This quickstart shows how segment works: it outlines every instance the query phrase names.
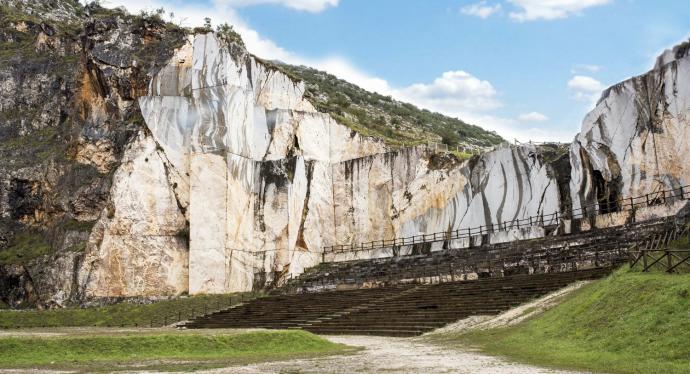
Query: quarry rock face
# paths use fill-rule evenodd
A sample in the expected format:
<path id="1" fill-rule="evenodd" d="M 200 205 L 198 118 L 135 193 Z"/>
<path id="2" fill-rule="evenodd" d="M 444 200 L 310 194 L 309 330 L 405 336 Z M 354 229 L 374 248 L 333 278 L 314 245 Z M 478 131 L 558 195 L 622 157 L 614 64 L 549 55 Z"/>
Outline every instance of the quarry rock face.
<path id="1" fill-rule="evenodd" d="M 303 83 L 211 32 L 188 32 L 152 19 L 110 14 L 84 19 L 77 15 L 78 3 L 60 2 L 46 22 L 23 21 L 0 27 L 3 38 L 31 48 L 0 67 L 0 258 L 15 258 L 0 265 L 0 300 L 12 307 L 28 304 L 57 306 L 99 298 L 157 297 L 241 291 L 274 286 L 324 260 L 368 258 L 391 254 L 369 250 L 325 255 L 323 249 L 336 245 L 358 246 L 365 243 L 424 234 L 453 232 L 470 228 L 511 226 L 512 222 L 538 216 L 547 224 L 565 225 L 551 215 L 596 202 L 605 202 L 685 185 L 689 177 L 690 58 L 685 44 L 663 54 L 651 72 L 611 87 L 587 117 L 568 154 L 542 146 L 504 144 L 466 160 L 422 146 L 394 148 L 375 138 L 364 136 L 315 108 Z M 598 218 L 580 230 L 671 214 L 673 206 Z M 485 239 L 492 243 L 548 235 L 539 221 L 532 224 L 495 233 Z M 75 36 L 55 26 L 66 20 L 85 22 L 84 31 Z M 453 240 L 446 246 L 468 247 L 470 240 Z M 27 247 L 37 253 L 28 261 L 22 256 Z M 444 249 L 441 240 L 427 250 Z M 99 9 L 86 7 L 84 12 L 95 14 Z"/>
<path id="2" fill-rule="evenodd" d="M 385 151 L 385 145 L 371 138 L 365 138 L 338 124 L 326 114 L 318 113 L 304 97 L 303 83 L 293 81 L 282 73 L 267 68 L 243 50 L 225 46 L 211 33 L 191 38 L 151 82 L 150 95 L 138 99 L 149 130 L 172 164 L 167 173 L 174 176 L 180 203 L 185 209 L 189 222 L 189 293 L 207 293 L 249 290 L 254 286 L 255 276 L 263 274 L 262 286 L 273 273 L 280 272 L 307 248 L 296 248 L 308 207 L 307 194 L 311 184 L 317 189 L 327 187 L 322 174 L 312 174 L 342 160 Z"/>
<path id="3" fill-rule="evenodd" d="M 152 81 L 149 95 L 138 99 L 148 127 L 172 165 L 168 173 L 175 176 L 190 227 L 189 264 L 189 293 L 244 291 L 277 282 L 321 261 L 324 247 L 339 244 L 350 244 L 458 229 L 519 219 L 538 214 L 555 212 L 559 208 L 558 185 L 549 176 L 534 147 L 505 147 L 464 164 L 451 156 L 435 154 L 422 147 L 393 151 L 374 139 L 364 137 L 337 123 L 327 114 L 318 113 L 303 97 L 304 87 L 278 71 L 268 69 L 246 53 L 225 47 L 212 33 L 191 38 Z"/>
<path id="4" fill-rule="evenodd" d="M 151 136 L 140 134 L 129 146 L 125 153 L 120 166 L 114 175 L 109 206 L 105 208 L 88 241 L 85 260 L 79 274 L 82 291 L 87 297 L 104 297 L 133 295 L 148 296 L 179 294 L 187 290 L 188 262 L 187 242 L 181 233 L 185 231 L 186 221 L 173 191 L 170 187 L 167 171 L 169 164 Z"/>
<path id="5" fill-rule="evenodd" d="M 0 25 L 0 38 L 5 56 L 0 66 L 0 285 L 0 301 L 12 307 L 20 307 L 27 304 L 48 307 L 57 307 L 86 298 L 85 288 L 94 289 L 87 280 L 91 278 L 79 269 L 92 267 L 83 259 L 99 250 L 99 241 L 93 240 L 104 228 L 97 222 L 106 209 L 111 215 L 119 208 L 111 197 L 112 181 L 126 151 L 145 127 L 135 98 L 146 93 L 148 83 L 158 64 L 167 62 L 176 46 L 181 45 L 184 34 L 180 29 L 168 28 L 156 20 L 135 19 L 122 13 L 66 0 L 58 2 L 28 1 L 11 1 L 3 3 L 2 17 L 11 21 Z"/>
<path id="6" fill-rule="evenodd" d="M 573 205 L 577 207 L 598 201 L 607 202 L 677 188 L 690 183 L 690 166 L 687 162 L 690 156 L 690 72 L 690 59 L 687 42 L 665 52 L 658 58 L 654 68 L 646 74 L 633 78 L 608 88 L 602 95 L 594 110 L 589 113 L 583 121 L 582 130 L 571 146 L 571 158 L 572 168 L 571 191 Z"/>

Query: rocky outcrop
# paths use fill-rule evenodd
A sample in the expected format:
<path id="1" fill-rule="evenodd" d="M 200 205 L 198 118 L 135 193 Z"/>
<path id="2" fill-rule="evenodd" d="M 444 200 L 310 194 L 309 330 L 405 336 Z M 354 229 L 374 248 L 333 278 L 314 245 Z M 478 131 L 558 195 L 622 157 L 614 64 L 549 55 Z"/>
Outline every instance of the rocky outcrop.
<path id="1" fill-rule="evenodd" d="M 5 12 L 21 3 L 25 13 L 13 13 L 8 27 L 1 26 L 1 41 L 13 54 L 0 69 L 0 299 L 13 307 L 29 304 L 55 306 L 97 298 L 172 297 L 186 293 L 219 293 L 273 286 L 324 260 L 324 248 L 484 226 L 498 227 L 534 216 L 546 216 L 597 201 L 606 202 L 688 183 L 687 99 L 690 75 L 686 45 L 665 53 L 651 72 L 607 89 L 570 149 L 570 158 L 557 146 L 502 145 L 466 160 L 422 146 L 397 148 L 344 126 L 348 116 L 316 110 L 327 104 L 281 68 L 254 57 L 241 46 L 206 30 L 183 30 L 151 17 L 132 16 L 93 5 L 85 8 L 75 3 L 48 2 L 40 7 L 31 2 L 13 1 Z M 632 214 L 614 213 L 581 223 L 581 229 L 672 213 L 671 209 L 654 207 Z M 547 235 L 540 222 L 512 229 L 480 239 L 494 243 Z M 365 258 L 379 255 L 373 250 L 347 253 L 342 258 Z M 445 245 L 441 240 L 423 249 L 433 251 Z M 573 229 L 567 220 L 546 222 Z M 462 247 L 471 243 L 458 239 L 447 245 Z"/>
<path id="2" fill-rule="evenodd" d="M 83 294 L 88 297 L 143 296 L 176 295 L 187 291 L 188 263 L 188 251 L 186 239 L 183 234 L 187 224 L 170 184 L 166 170 L 170 167 L 162 151 L 158 149 L 152 137 L 141 134 L 128 146 L 120 165 L 113 177 L 113 186 L 110 192 L 109 205 L 105 208 L 90 237 L 86 249 L 86 257 L 79 274 Z"/>
<path id="3" fill-rule="evenodd" d="M 186 209 L 190 225 L 189 266 L 189 289 L 190 293 L 244 290 L 252 288 L 256 280 L 260 285 L 273 279 L 273 274 L 282 272 L 296 250 L 300 236 L 303 247 L 318 239 L 301 237 L 312 185 L 316 189 L 331 189 L 325 180 L 329 165 L 348 159 L 386 151 L 384 144 L 372 138 L 366 138 L 337 123 L 328 115 L 316 112 L 309 102 L 304 99 L 304 85 L 273 69 L 268 68 L 238 47 L 221 43 L 214 34 L 196 35 L 176 52 L 172 60 L 151 83 L 149 95 L 138 100 L 149 129 L 171 163 L 168 174 L 174 176 L 179 204 Z M 312 191 L 315 197 L 322 192 Z"/>
<path id="4" fill-rule="evenodd" d="M 178 50 L 171 61 L 152 82 L 149 95 L 139 100 L 147 126 L 171 162 L 169 173 L 179 179 L 181 205 L 187 208 L 190 225 L 189 268 L 189 293 L 241 291 L 270 284 L 318 263 L 324 246 L 386 239 L 508 221 L 559 209 L 557 187 L 538 158 L 536 148 L 502 148 L 465 164 L 452 156 L 435 154 L 422 147 L 393 151 L 375 139 L 364 137 L 337 123 L 327 114 L 318 113 L 304 97 L 304 87 L 278 71 L 269 69 L 235 46 L 224 46 L 212 33 L 196 36 Z"/>
<path id="5" fill-rule="evenodd" d="M 42 306 L 60 305 L 83 298 L 83 286 L 78 275 L 86 252 L 91 250 L 92 235 L 100 226 L 95 224 L 107 206 L 115 210 L 111 194 L 113 176 L 127 148 L 145 127 L 135 98 L 145 93 L 150 78 L 183 40 L 184 32 L 151 17 L 134 17 L 117 10 L 109 10 L 93 5 L 85 7 L 74 1 L 20 1 L 4 1 L 0 8 L 0 158 L 0 284 L 6 281 L 16 286 L 0 288 L 0 299 L 14 307 L 27 303 Z M 31 289 L 31 292 L 14 292 L 18 289 Z"/>
<path id="6" fill-rule="evenodd" d="M 690 166 L 687 161 L 690 156 L 690 123 L 688 117 L 690 110 L 690 57 L 688 53 L 688 43 L 683 43 L 659 57 L 653 69 L 647 73 L 620 83 L 604 91 L 594 110 L 587 115 L 582 126 L 582 131 L 576 138 L 571 147 L 572 176 L 571 191 L 574 207 L 578 207 L 596 202 L 608 203 L 621 199 L 680 187 L 690 183 Z"/>

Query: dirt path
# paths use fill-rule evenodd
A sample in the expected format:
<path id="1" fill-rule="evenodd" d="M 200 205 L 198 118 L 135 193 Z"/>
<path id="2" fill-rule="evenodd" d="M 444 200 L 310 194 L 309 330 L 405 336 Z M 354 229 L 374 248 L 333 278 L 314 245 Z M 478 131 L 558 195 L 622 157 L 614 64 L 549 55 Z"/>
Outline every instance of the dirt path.
<path id="1" fill-rule="evenodd" d="M 236 373 L 240 374 L 297 373 L 303 374 L 312 373 L 415 373 L 488 373 L 494 374 L 511 373 L 573 373 L 539 368 L 526 365 L 512 363 L 472 351 L 450 349 L 430 344 L 418 339 L 359 336 L 333 336 L 328 338 L 332 341 L 349 345 L 364 347 L 363 351 L 352 355 L 336 356 L 313 359 L 266 363 L 240 367 L 233 367 L 203 371 L 207 374 Z"/>

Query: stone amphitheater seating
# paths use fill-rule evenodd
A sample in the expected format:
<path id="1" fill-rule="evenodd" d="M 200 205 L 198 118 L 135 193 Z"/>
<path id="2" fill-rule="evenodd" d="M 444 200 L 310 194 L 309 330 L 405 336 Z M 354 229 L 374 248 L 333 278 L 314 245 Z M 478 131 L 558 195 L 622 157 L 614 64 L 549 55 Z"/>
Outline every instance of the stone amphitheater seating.
<path id="1" fill-rule="evenodd" d="M 324 263 L 310 269 L 297 278 L 291 280 L 285 288 L 293 292 L 314 292 L 337 289 L 384 286 L 402 283 L 435 282 L 470 278 L 567 271 L 607 266 L 615 266 L 627 261 L 626 249 L 642 237 L 653 236 L 675 228 L 675 220 L 667 218 L 633 224 L 566 235 L 552 236 L 536 239 L 459 249 L 446 249 L 428 254 Z"/>
<path id="2" fill-rule="evenodd" d="M 424 255 L 394 257 L 319 264 L 270 295 L 236 307 L 197 318 L 183 326 L 187 328 L 245 328 L 302 329 L 321 334 L 360 334 L 402 336 L 419 335 L 466 317 L 476 315 L 494 315 L 559 289 L 575 281 L 594 279 L 604 276 L 628 259 L 626 250 L 633 243 L 662 243 L 678 232 L 679 225 L 687 225 L 687 218 L 670 217 L 645 222 L 566 235 L 461 249 L 447 249 Z"/>
<path id="3" fill-rule="evenodd" d="M 201 317 L 185 325 L 186 328 L 243 328 L 302 329 L 321 334 L 340 334 L 406 336 L 419 335 L 466 317 L 474 315 L 494 315 L 561 288 L 578 280 L 596 279 L 607 274 L 611 268 L 598 268 L 589 270 L 531 275 L 520 275 L 436 284 L 404 285 L 378 288 L 268 296 L 227 310 Z"/>

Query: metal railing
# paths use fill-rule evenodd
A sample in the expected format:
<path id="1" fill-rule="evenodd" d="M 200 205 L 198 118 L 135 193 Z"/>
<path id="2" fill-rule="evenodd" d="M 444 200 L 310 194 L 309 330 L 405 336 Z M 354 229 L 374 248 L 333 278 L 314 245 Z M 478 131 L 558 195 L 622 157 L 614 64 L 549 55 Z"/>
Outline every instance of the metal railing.
<path id="1" fill-rule="evenodd" d="M 349 284 L 355 286 L 378 287 L 408 284 L 430 284 L 463 281 L 473 279 L 481 276 L 496 277 L 525 274 L 586 270 L 590 269 L 613 268 L 627 261 L 627 254 L 625 246 L 615 240 L 606 241 L 578 248 L 570 248 L 558 250 L 544 250 L 535 252 L 509 255 L 497 257 L 490 256 L 474 259 L 460 259 L 448 261 L 438 261 L 434 263 L 408 267 L 397 272 L 383 271 L 379 273 L 325 277 L 299 284 L 287 285 L 286 293 L 308 292 L 315 289 L 329 289 L 338 285 Z"/>
<path id="2" fill-rule="evenodd" d="M 526 142 L 522 142 L 514 138 L 513 143 L 515 145 L 524 145 L 526 144 L 538 146 L 549 145 L 557 145 L 568 144 L 566 143 L 562 143 L 554 141 L 548 141 L 538 142 L 530 140 Z"/>
<path id="3" fill-rule="evenodd" d="M 690 198 L 689 190 L 690 186 L 686 185 L 676 188 L 613 201 L 603 201 L 582 206 L 562 213 L 558 211 L 550 214 L 533 216 L 476 227 L 424 234 L 378 241 L 362 242 L 358 244 L 343 244 L 324 247 L 324 254 L 335 253 L 359 252 L 385 248 L 470 238 L 474 236 L 534 226 L 546 228 L 555 227 L 559 225 L 561 219 L 576 219 L 617 212 L 634 210 L 638 208 L 665 204 L 670 201 L 684 200 Z"/>

